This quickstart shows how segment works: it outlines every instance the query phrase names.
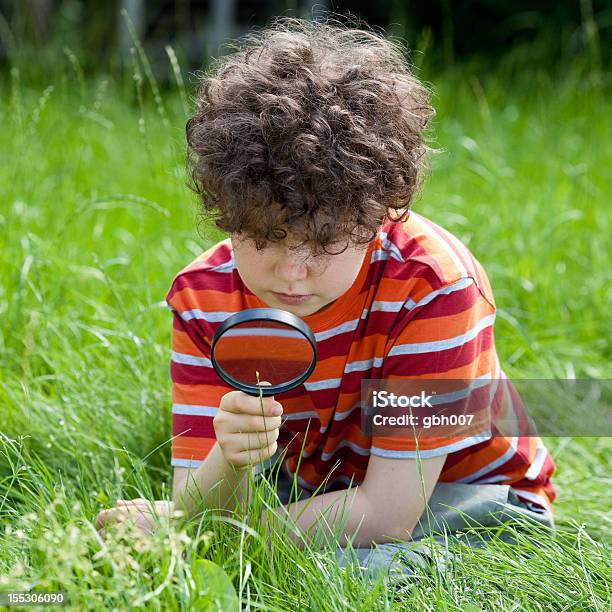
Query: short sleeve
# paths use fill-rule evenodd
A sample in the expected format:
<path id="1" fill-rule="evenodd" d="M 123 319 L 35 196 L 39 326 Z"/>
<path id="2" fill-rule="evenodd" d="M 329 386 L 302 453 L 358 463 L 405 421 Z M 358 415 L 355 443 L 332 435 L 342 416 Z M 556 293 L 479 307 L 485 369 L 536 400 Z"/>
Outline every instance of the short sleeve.
<path id="1" fill-rule="evenodd" d="M 170 374 L 172 387 L 172 424 L 171 465 L 178 467 L 189 467 L 196 468 L 206 457 L 216 442 L 213 420 L 223 395 L 231 390 L 216 374 L 210 360 L 210 335 L 201 318 L 202 312 L 195 308 L 190 308 L 185 294 L 189 295 L 190 289 L 182 288 L 175 283 L 166 298 L 172 314 L 172 328 Z"/>
<path id="2" fill-rule="evenodd" d="M 486 299 L 473 278 L 465 277 L 433 291 L 417 302 L 407 303 L 407 313 L 395 327 L 387 345 L 381 374 L 382 384 L 396 389 L 421 388 L 454 389 L 449 393 L 442 392 L 430 400 L 432 407 L 426 402 L 413 411 L 419 420 L 417 426 L 373 431 L 371 453 L 375 455 L 398 458 L 425 458 L 446 454 L 483 442 L 492 436 L 487 404 L 493 399 L 490 387 L 497 362 L 494 343 L 495 306 Z M 455 412 L 444 409 L 461 405 L 460 413 L 477 419 L 470 427 L 425 428 L 424 423 L 431 423 L 437 416 L 455 414 L 454 419 L 463 418 Z M 477 408 L 473 411 L 469 402 L 477 402 Z"/>

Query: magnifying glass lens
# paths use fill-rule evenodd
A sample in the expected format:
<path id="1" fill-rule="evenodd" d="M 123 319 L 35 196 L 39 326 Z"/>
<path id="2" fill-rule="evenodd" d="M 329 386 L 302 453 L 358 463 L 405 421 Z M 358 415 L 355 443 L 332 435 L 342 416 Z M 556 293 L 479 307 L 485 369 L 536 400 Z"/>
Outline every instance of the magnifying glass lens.
<path id="1" fill-rule="evenodd" d="M 218 367 L 230 378 L 244 385 L 257 385 L 257 372 L 261 381 L 268 381 L 274 387 L 285 384 L 301 377 L 306 373 L 315 358 L 312 345 L 305 336 L 292 326 L 277 321 L 253 320 L 234 325 L 219 337 L 215 346 L 215 356 Z"/>

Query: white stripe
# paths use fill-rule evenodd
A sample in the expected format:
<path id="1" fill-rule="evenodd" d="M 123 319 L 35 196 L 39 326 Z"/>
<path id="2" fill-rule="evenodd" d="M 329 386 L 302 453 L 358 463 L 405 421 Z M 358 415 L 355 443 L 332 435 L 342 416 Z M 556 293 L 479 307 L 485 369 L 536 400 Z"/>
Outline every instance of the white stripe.
<path id="1" fill-rule="evenodd" d="M 468 262 L 470 269 L 471 274 L 475 279 L 478 278 L 476 267 L 473 258 L 471 257 L 466 245 L 456 236 L 444 228 L 441 227 L 441 229 L 450 242 L 452 242 L 458 251 L 463 254 Z"/>
<path id="2" fill-rule="evenodd" d="M 387 232 L 380 232 L 380 238 L 383 246 L 386 250 L 390 251 L 391 256 L 395 259 L 401 263 L 404 263 L 404 260 L 398 248 L 391 240 L 387 238 Z"/>
<path id="3" fill-rule="evenodd" d="M 474 327 L 464 334 L 448 339 L 438 341 L 406 344 L 402 344 L 392 347 L 387 356 L 425 353 L 441 351 L 460 346 L 476 337 L 478 333 L 487 327 L 493 325 L 495 320 L 495 313 L 492 313 L 479 321 Z"/>
<path id="4" fill-rule="evenodd" d="M 372 312 L 376 311 L 389 312 L 399 312 L 406 302 L 402 301 L 386 301 L 378 300 L 372 302 L 370 310 Z"/>
<path id="5" fill-rule="evenodd" d="M 332 379 L 325 379 L 320 381 L 314 382 L 305 382 L 304 385 L 307 391 L 314 391 L 326 389 L 339 388 L 342 378 L 334 378 Z"/>
<path id="6" fill-rule="evenodd" d="M 372 263 L 376 261 L 382 261 L 387 260 L 391 257 L 391 253 L 387 251 L 377 250 L 376 250 L 372 252 L 371 256 L 370 263 Z"/>
<path id="7" fill-rule="evenodd" d="M 345 420 L 354 410 L 358 408 L 361 409 L 361 402 L 356 402 L 349 410 L 341 412 L 336 411 L 333 416 L 333 420 L 336 421 Z"/>
<path id="8" fill-rule="evenodd" d="M 535 480 L 539 475 L 547 456 L 547 452 L 546 448 L 542 445 L 540 440 L 540 446 L 537 448 L 536 455 L 533 462 L 525 474 L 525 478 L 529 480 Z"/>
<path id="9" fill-rule="evenodd" d="M 340 442 L 332 452 L 321 452 L 321 459 L 324 461 L 328 461 L 342 448 L 347 446 L 356 453 L 367 457 L 370 453 L 370 449 L 364 449 L 361 447 L 350 441 L 345 439 Z"/>
<path id="10" fill-rule="evenodd" d="M 296 478 L 298 484 L 303 488 L 313 491 L 317 488 L 313 487 L 306 482 L 301 476 L 297 475 Z"/>
<path id="11" fill-rule="evenodd" d="M 528 492 L 512 487 L 511 488 L 519 498 L 523 498 L 545 508 L 547 512 L 549 506 L 545 498 L 532 492 Z M 536 511 L 541 510 L 538 508 Z"/>
<path id="12" fill-rule="evenodd" d="M 409 310 L 426 305 L 439 295 L 447 295 L 453 292 L 461 290 L 469 286 L 475 282 L 471 277 L 465 277 L 460 279 L 452 284 L 431 292 L 416 303 L 410 299 L 413 305 L 410 305 L 407 300 L 405 307 Z"/>
<path id="13" fill-rule="evenodd" d="M 349 373 L 357 371 L 366 371 L 374 367 L 382 367 L 384 360 L 382 357 L 375 357 L 367 360 L 358 361 L 354 361 L 347 364 L 344 369 L 344 373 Z"/>
<path id="14" fill-rule="evenodd" d="M 207 312 L 197 309 L 192 309 L 179 314 L 183 320 L 188 321 L 192 319 L 200 319 L 205 320 L 211 322 L 222 322 L 230 316 L 236 313 L 234 312 L 224 312 L 218 311 L 214 312 Z"/>
<path id="15" fill-rule="evenodd" d="M 232 251 L 231 255 L 229 260 L 215 267 L 211 268 L 211 272 L 225 273 L 230 272 L 235 269 L 235 263 L 234 252 Z"/>
<path id="16" fill-rule="evenodd" d="M 436 405 L 450 403 L 468 397 L 476 389 L 480 388 L 489 384 L 490 378 L 490 374 L 485 374 L 473 380 L 471 384 L 464 388 L 459 390 L 447 393 L 438 394 L 432 397 L 430 401 L 432 405 Z"/>
<path id="17" fill-rule="evenodd" d="M 206 416 L 213 417 L 217 414 L 218 410 L 217 408 L 210 406 L 193 405 L 181 404 L 172 404 L 172 414 L 188 415 L 199 416 Z"/>
<path id="18" fill-rule="evenodd" d="M 339 421 L 344 420 L 351 415 L 352 412 L 357 409 L 361 409 L 361 402 L 356 402 L 349 410 L 341 412 L 335 411 L 331 420 L 334 421 Z M 319 430 L 321 434 L 322 433 L 326 433 L 328 426 L 321 426 Z"/>
<path id="19" fill-rule="evenodd" d="M 491 433 L 487 431 L 472 437 L 464 439 L 449 445 L 428 450 L 403 451 L 399 451 L 384 449 L 374 446 L 371 447 L 371 454 L 382 457 L 416 459 L 417 457 L 424 458 L 428 458 L 433 457 L 463 449 L 478 443 L 483 442 L 491 438 Z"/>
<path id="20" fill-rule="evenodd" d="M 501 475 L 496 475 L 486 478 L 477 480 L 477 484 L 492 484 L 508 480 L 510 480 L 510 477 L 504 474 L 499 474 Z"/>
<path id="21" fill-rule="evenodd" d="M 182 364 L 189 365 L 199 366 L 212 368 L 212 363 L 210 359 L 204 357 L 200 357 L 192 355 L 179 353 L 172 350 L 171 356 L 171 360 L 176 363 Z"/>
<path id="22" fill-rule="evenodd" d="M 509 447 L 504 454 L 478 470 L 462 478 L 457 480 L 457 482 L 466 483 L 472 483 L 475 481 L 481 482 L 479 478 L 487 474 L 496 469 L 511 459 L 515 455 L 518 442 L 518 438 L 512 436 Z"/>
<path id="23" fill-rule="evenodd" d="M 317 342 L 323 341 L 340 334 L 345 333 L 349 331 L 354 331 L 358 325 L 359 319 L 353 319 L 355 320 L 348 321 L 342 324 L 325 331 L 315 333 L 315 338 Z"/>
<path id="24" fill-rule="evenodd" d="M 467 277 L 468 275 L 467 271 L 452 247 L 448 243 L 443 237 L 439 235 L 435 229 L 425 222 L 422 216 L 416 213 L 410 213 L 422 221 L 420 222 L 428 229 L 427 234 L 440 243 L 460 272 L 463 277 Z"/>
<path id="25" fill-rule="evenodd" d="M 175 467 L 183 467 L 196 469 L 198 466 L 204 462 L 200 460 L 180 459 L 176 458 L 171 458 L 171 465 Z"/>
<path id="26" fill-rule="evenodd" d="M 241 328 L 233 328 L 224 332 L 223 337 L 230 336 L 270 336 L 296 338 L 302 340 L 306 340 L 305 336 L 301 333 L 295 330 L 272 328 L 251 327 L 253 328 L 239 327 Z"/>
<path id="27" fill-rule="evenodd" d="M 369 310 L 368 308 L 364 308 L 363 310 L 360 318 L 363 319 L 365 319 L 367 317 Z"/>
<path id="28" fill-rule="evenodd" d="M 302 412 L 283 414 L 284 420 L 296 420 L 312 418 L 319 418 L 318 412 L 314 411 L 304 411 Z"/>

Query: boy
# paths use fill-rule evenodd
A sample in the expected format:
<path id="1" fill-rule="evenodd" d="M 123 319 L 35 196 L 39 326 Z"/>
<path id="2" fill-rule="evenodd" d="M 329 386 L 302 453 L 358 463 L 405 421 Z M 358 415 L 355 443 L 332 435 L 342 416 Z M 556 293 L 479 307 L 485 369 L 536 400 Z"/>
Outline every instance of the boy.
<path id="1" fill-rule="evenodd" d="M 219 60 L 200 88 L 197 113 L 187 123 L 188 159 L 194 188 L 205 210 L 230 237 L 209 249 L 176 276 L 166 298 L 173 314 L 172 361 L 173 501 L 192 514 L 210 500 L 230 509 L 244 493 L 247 471 L 262 459 L 275 460 L 284 449 L 280 490 L 295 476 L 306 497 L 325 482 L 320 494 L 285 506 L 304 534 L 328 508 L 340 510 L 346 503 L 343 545 L 350 539 L 368 565 L 388 560 L 391 539 L 418 539 L 427 529 L 419 522 L 428 501 L 436 519 L 452 530 L 463 526 L 452 506 L 484 525 L 493 510 L 504 508 L 551 525 L 553 461 L 537 436 L 504 435 L 494 430 L 422 440 L 418 448 L 414 437 L 366 435 L 361 427 L 360 380 L 490 379 L 492 406 L 520 410 L 520 400 L 501 368 L 494 345 L 495 302 L 486 273 L 464 244 L 440 226 L 408 209 L 420 184 L 426 151 L 422 133 L 434 113 L 426 88 L 411 73 L 400 48 L 376 34 L 334 25 L 282 18 L 265 31 L 250 35 L 244 48 Z M 218 378 L 209 362 L 211 338 L 221 322 L 235 312 L 254 307 L 275 307 L 297 314 L 312 328 L 317 340 L 318 361 L 312 376 L 296 390 L 263 400 L 263 416 L 259 399 L 231 389 Z M 100 514 L 98 524 L 123 518 L 147 502 L 136 500 Z"/>

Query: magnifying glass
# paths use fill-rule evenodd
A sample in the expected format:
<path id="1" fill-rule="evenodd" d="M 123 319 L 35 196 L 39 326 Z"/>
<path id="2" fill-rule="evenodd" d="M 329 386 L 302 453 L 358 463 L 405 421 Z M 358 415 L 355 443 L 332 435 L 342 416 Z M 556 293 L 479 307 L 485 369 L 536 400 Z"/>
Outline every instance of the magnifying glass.
<path id="1" fill-rule="evenodd" d="M 267 397 L 288 391 L 298 386 L 310 376 L 316 364 L 316 342 L 313 332 L 303 320 L 289 312 L 273 308 L 252 308 L 237 313 L 227 318 L 214 333 L 211 350 L 211 362 L 219 377 L 233 387 L 250 395 Z M 258 386 L 258 380 L 270 382 L 270 386 Z"/>

